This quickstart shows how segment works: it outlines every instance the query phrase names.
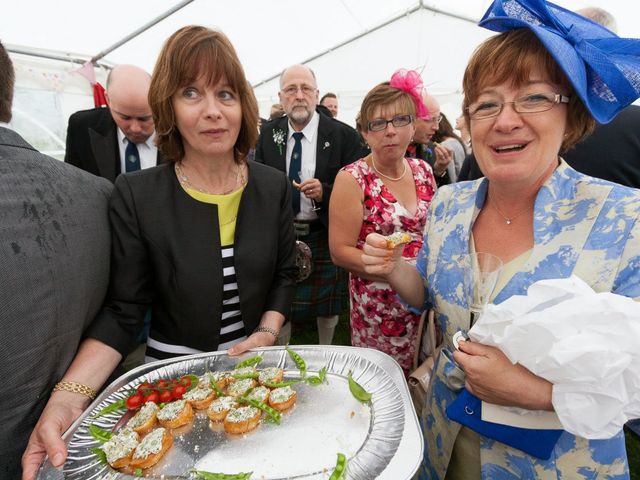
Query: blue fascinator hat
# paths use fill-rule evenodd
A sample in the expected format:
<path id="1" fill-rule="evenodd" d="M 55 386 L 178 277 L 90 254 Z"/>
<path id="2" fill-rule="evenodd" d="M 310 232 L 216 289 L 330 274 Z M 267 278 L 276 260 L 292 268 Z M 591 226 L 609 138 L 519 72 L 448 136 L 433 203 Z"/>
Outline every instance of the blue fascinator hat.
<path id="1" fill-rule="evenodd" d="M 575 13 L 543 0 L 495 0 L 479 23 L 480 26 L 497 32 L 503 32 L 520 28 L 528 28 L 536 35 L 561 68 L 588 110 L 599 123 L 609 123 L 619 111 L 640 97 L 640 39 L 622 39 L 604 27 Z"/>

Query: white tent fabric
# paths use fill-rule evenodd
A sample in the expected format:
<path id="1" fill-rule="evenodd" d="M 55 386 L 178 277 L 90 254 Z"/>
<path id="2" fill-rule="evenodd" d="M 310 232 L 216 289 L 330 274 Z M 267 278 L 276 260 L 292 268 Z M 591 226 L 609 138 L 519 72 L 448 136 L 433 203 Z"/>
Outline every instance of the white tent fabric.
<path id="1" fill-rule="evenodd" d="M 337 93 L 341 104 L 339 118 L 352 125 L 363 95 L 378 82 L 388 79 L 397 68 L 414 68 L 422 72 L 426 87 L 439 97 L 444 111 L 452 118 L 459 114 L 462 72 L 470 54 L 477 44 L 492 33 L 474 25 L 491 2 L 487 0 L 281 0 L 238 0 L 224 2 L 211 0 L 194 0 L 186 6 L 110 53 L 103 59 L 111 64 L 132 63 L 151 71 L 163 41 L 179 27 L 190 24 L 202 24 L 225 31 L 235 46 L 258 98 L 262 117 L 268 116 L 270 104 L 277 102 L 278 81 L 276 77 L 283 68 L 294 63 L 305 62 L 315 70 L 321 94 L 330 91 Z M 102 4 L 73 0 L 50 2 L 43 0 L 23 0 L 4 5 L 0 19 L 0 40 L 6 45 L 45 48 L 62 52 L 82 52 L 85 58 L 90 58 L 178 4 L 180 0 L 114 0 Z M 44 125 L 52 134 L 46 143 L 48 152 L 59 151 L 66 127 L 66 120 L 74 110 L 93 107 L 90 84 L 72 72 L 80 65 L 62 61 L 42 61 L 20 55 L 13 55 L 18 77 L 16 109 Z M 555 0 L 557 4 L 573 9 L 600 4 L 617 18 L 620 36 L 640 37 L 640 4 L 623 0 Z M 104 71 L 96 68 L 98 77 L 104 84 Z"/>

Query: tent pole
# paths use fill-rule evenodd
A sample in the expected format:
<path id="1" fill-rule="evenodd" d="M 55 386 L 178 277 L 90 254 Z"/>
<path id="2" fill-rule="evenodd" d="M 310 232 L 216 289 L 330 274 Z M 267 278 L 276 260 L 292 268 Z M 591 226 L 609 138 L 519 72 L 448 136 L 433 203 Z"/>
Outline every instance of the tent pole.
<path id="1" fill-rule="evenodd" d="M 74 63 L 82 65 L 86 63 L 88 59 L 86 56 L 84 57 L 75 56 L 69 53 L 41 50 L 22 46 L 5 44 L 6 50 L 11 53 L 46 59 L 55 60 Z M 96 64 L 107 69 L 111 69 L 113 65 L 109 62 L 101 61 Z"/>
<path id="2" fill-rule="evenodd" d="M 442 10 L 424 4 L 424 0 L 419 0 L 415 6 L 396 16 L 377 25 L 371 29 L 367 29 L 363 32 L 332 47 L 313 56 L 301 62 L 303 65 L 313 61 L 337 49 L 347 45 L 355 41 L 389 25 L 420 10 L 427 10 L 439 14 L 474 24 L 477 24 L 478 20 L 473 18 Z M 254 89 L 279 77 L 281 72 L 277 73 L 252 85 Z"/>
<path id="3" fill-rule="evenodd" d="M 109 47 L 92 57 L 90 62 L 95 63 L 105 56 L 137 36 L 158 23 L 195 0 L 184 0 L 173 7 L 144 25 Z"/>

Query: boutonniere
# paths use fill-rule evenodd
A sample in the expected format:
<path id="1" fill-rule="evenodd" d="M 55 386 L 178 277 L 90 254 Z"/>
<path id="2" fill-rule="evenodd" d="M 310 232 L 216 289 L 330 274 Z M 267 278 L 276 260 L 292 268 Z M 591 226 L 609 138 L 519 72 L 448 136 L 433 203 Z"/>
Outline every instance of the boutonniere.
<path id="1" fill-rule="evenodd" d="M 281 129 L 274 129 L 273 134 L 273 140 L 279 151 L 279 154 L 282 155 L 283 151 L 283 147 L 285 144 L 285 131 Z"/>
<path id="2" fill-rule="evenodd" d="M 323 150 L 328 148 L 330 147 L 330 143 L 328 141 L 324 143 Z"/>

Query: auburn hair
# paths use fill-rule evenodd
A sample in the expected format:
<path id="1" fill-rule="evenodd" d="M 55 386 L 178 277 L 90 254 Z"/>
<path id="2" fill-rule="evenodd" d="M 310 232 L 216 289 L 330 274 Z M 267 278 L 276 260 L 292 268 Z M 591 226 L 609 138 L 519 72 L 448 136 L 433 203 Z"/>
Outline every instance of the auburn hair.
<path id="1" fill-rule="evenodd" d="M 414 99 L 409 93 L 390 86 L 389 82 L 382 82 L 367 93 L 361 105 L 359 121 L 363 131 L 368 131 L 368 125 L 371 120 L 376 108 L 397 104 L 397 114 L 410 114 L 415 120 L 416 114 L 416 108 Z"/>
<path id="2" fill-rule="evenodd" d="M 530 80 L 532 72 L 537 69 L 548 76 L 549 81 L 564 88 L 570 98 L 567 108 L 567 131 L 560 151 L 566 151 L 590 133 L 595 126 L 595 121 L 575 91 L 572 85 L 560 67 L 534 33 L 527 28 L 511 30 L 489 38 L 476 48 L 466 68 L 463 79 L 464 98 L 463 103 L 463 110 L 467 125 L 471 126 L 468 107 L 477 100 L 480 94 L 486 87 L 506 83 L 516 87 L 524 85 Z"/>
<path id="3" fill-rule="evenodd" d="M 187 26 L 178 30 L 167 39 L 160 53 L 153 72 L 148 96 L 156 131 L 156 142 L 158 147 L 170 161 L 178 161 L 184 157 L 184 147 L 182 137 L 176 126 L 175 114 L 172 103 L 172 97 L 180 88 L 192 83 L 203 76 L 207 85 L 215 85 L 224 77 L 229 85 L 237 94 L 241 104 L 242 114 L 241 128 L 234 148 L 235 162 L 242 162 L 257 142 L 258 132 L 258 108 L 254 93 L 246 78 L 244 71 L 236 52 L 228 38 L 221 32 L 212 30 L 202 26 Z"/>

